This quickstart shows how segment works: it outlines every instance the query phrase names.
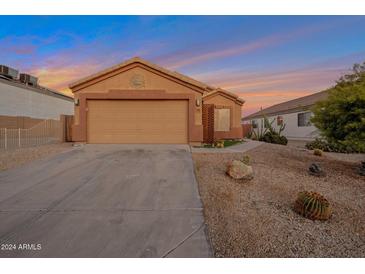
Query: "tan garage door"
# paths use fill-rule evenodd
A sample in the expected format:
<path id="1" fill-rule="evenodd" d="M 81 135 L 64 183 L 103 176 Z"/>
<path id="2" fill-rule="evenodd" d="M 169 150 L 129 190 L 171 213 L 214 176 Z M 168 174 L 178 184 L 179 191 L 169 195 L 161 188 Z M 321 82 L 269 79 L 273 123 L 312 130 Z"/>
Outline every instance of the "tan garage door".
<path id="1" fill-rule="evenodd" d="M 167 143 L 176 144 L 188 142 L 188 100 L 88 100 L 87 133 L 88 143 L 139 143 L 143 144 L 150 143 Z"/>

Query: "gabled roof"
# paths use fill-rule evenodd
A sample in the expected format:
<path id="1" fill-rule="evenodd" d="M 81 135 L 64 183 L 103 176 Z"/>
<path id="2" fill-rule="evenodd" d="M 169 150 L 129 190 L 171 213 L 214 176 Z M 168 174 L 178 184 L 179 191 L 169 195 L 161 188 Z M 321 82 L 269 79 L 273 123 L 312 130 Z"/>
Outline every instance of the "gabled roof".
<path id="1" fill-rule="evenodd" d="M 274 105 L 262 110 L 252 114 L 243 118 L 243 120 L 247 120 L 255 118 L 262 117 L 265 115 L 276 115 L 285 113 L 289 113 L 298 111 L 308 109 L 312 106 L 318 101 L 325 100 L 328 96 L 328 90 L 327 90 L 309 95 Z"/>
<path id="2" fill-rule="evenodd" d="M 206 84 L 191 78 L 187 76 L 174 71 L 171 71 L 150 62 L 139 57 L 134 57 L 121 63 L 111 67 L 103 70 L 74 82 L 69 85 L 70 89 L 88 82 L 94 79 L 108 74 L 119 69 L 127 66 L 134 63 L 141 64 L 156 70 L 179 80 L 200 88 L 205 91 L 209 91 L 214 89 L 214 88 Z"/>
<path id="3" fill-rule="evenodd" d="M 218 95 L 221 95 L 232 100 L 236 101 L 238 104 L 242 105 L 246 102 L 244 100 L 239 97 L 234 93 L 228 91 L 220 88 L 218 88 L 210 92 L 204 94 L 202 98 L 204 99 L 208 99 Z"/>

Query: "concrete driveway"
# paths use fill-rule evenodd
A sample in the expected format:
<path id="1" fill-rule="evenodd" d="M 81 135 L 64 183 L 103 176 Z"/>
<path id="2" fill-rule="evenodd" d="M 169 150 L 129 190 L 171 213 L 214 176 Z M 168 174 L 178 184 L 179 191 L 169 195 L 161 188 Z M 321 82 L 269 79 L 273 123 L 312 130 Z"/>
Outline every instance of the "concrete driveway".
<path id="1" fill-rule="evenodd" d="M 188 146 L 142 145 L 85 145 L 22 167 L 0 173 L 0 257 L 208 257 L 212 255 L 206 236 L 202 208 L 194 173 L 193 163 Z"/>

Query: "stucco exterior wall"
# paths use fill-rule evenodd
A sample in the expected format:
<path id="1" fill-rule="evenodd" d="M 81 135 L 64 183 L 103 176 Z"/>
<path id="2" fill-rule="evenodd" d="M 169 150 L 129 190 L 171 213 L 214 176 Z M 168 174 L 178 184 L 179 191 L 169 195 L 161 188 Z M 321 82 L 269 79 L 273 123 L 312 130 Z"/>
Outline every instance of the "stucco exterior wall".
<path id="1" fill-rule="evenodd" d="M 240 105 L 233 100 L 225 97 L 219 94 L 216 95 L 211 97 L 205 98 L 204 97 L 203 103 L 206 104 L 213 104 L 217 107 L 229 107 L 231 110 L 231 127 L 230 131 L 227 132 L 215 131 L 214 136 L 215 134 L 215 139 L 231 139 L 242 138 L 241 114 L 241 105 Z"/>
<path id="2" fill-rule="evenodd" d="M 0 115 L 13 116 L 25 116 L 40 119 L 59 119 L 60 114 L 73 115 L 74 111 L 74 104 L 72 100 L 66 100 L 48 95 L 39 93 L 28 89 L 0 82 Z"/>
<path id="3" fill-rule="evenodd" d="M 286 126 L 282 134 L 289 139 L 308 140 L 312 140 L 319 136 L 319 132 L 317 128 L 313 125 L 300 127 L 298 125 L 298 114 L 300 113 L 309 112 L 307 111 L 299 111 L 301 112 L 296 112 L 278 115 L 272 116 L 268 116 L 269 121 L 275 120 L 272 125 L 276 130 L 279 130 L 280 126 L 278 126 L 276 120 L 279 115 L 283 118 L 283 122 Z M 258 128 L 252 130 L 258 131 L 261 127 L 261 123 L 263 126 L 263 119 L 256 118 L 249 121 L 245 121 L 245 123 L 251 123 L 252 120 L 255 120 L 258 126 Z"/>
<path id="4" fill-rule="evenodd" d="M 202 98 L 202 90 L 199 88 L 179 81 L 143 65 L 135 65 L 134 64 L 121 68 L 106 75 L 98 77 L 75 87 L 73 87 L 74 97 L 80 101 L 80 105 L 75 107 L 75 122 L 73 130 L 75 141 L 87 141 L 85 133 L 86 128 L 85 111 L 87 111 L 87 99 L 95 96 L 101 99 L 121 100 L 126 99 L 142 99 L 146 100 L 155 99 L 180 99 L 189 100 L 189 142 L 201 142 L 203 137 L 202 114 L 202 104 L 196 105 L 197 100 L 201 102 Z M 136 76 L 140 80 L 137 84 L 132 81 Z"/>
<path id="5" fill-rule="evenodd" d="M 195 100 L 197 99 L 201 101 L 202 94 L 186 86 L 180 84 L 155 73 L 144 68 L 140 67 L 130 67 L 132 68 L 123 69 L 120 73 L 110 77 L 104 80 L 91 84 L 79 89 L 74 94 L 75 98 L 79 98 L 80 93 L 92 93 L 107 92 L 112 89 L 129 90 L 135 90 L 136 88 L 131 84 L 131 80 L 135 75 L 139 75 L 143 76 L 144 82 L 144 86 L 137 89 L 144 90 L 163 90 L 167 93 L 177 93 L 194 94 Z M 202 125 L 202 110 L 200 105 L 199 107 L 195 107 L 195 125 Z M 77 105 L 75 108 L 75 124 L 79 124 L 79 109 Z"/>

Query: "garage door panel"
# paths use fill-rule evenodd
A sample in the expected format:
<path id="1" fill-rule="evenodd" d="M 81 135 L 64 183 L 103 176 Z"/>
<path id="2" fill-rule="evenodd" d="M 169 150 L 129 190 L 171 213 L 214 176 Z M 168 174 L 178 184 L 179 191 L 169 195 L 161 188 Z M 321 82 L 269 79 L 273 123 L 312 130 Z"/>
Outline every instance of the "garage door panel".
<path id="1" fill-rule="evenodd" d="M 88 117 L 87 121 L 88 143 L 187 143 L 188 139 L 188 100 L 88 100 Z"/>

